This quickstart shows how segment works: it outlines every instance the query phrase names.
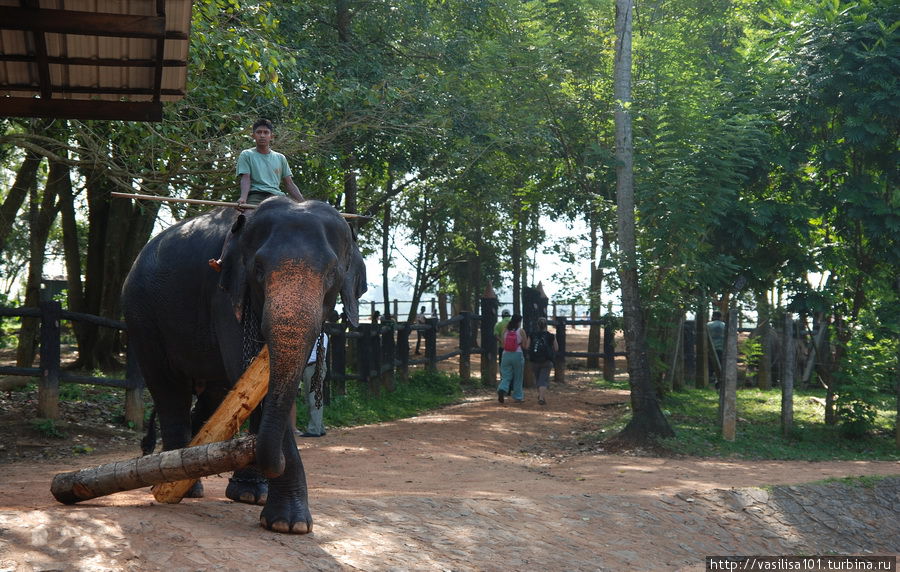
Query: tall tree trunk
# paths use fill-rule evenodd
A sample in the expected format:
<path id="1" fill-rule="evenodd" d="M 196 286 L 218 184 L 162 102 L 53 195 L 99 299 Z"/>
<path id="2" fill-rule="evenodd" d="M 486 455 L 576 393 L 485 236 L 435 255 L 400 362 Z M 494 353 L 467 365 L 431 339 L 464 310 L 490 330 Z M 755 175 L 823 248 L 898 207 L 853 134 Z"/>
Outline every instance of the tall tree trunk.
<path id="1" fill-rule="evenodd" d="M 772 386 L 772 354 L 773 348 L 772 337 L 770 334 L 772 330 L 770 318 L 773 314 L 772 310 L 765 292 L 760 291 L 756 293 L 756 301 L 758 320 L 758 325 L 752 335 L 758 338 L 761 344 L 762 352 L 758 358 L 757 371 L 757 384 L 760 389 L 770 389 Z"/>
<path id="2" fill-rule="evenodd" d="M 111 198 L 110 192 L 116 187 L 99 171 L 89 171 L 84 174 L 87 184 L 89 232 L 84 297 L 85 312 L 113 319 L 121 319 L 121 288 L 134 259 L 150 237 L 160 203 L 154 203 L 144 206 L 135 206 L 128 200 Z M 115 348 L 118 332 L 110 328 L 95 326 L 86 324 L 84 328 L 83 347 L 75 367 L 86 369 L 115 369 L 121 366 L 115 356 Z"/>
<path id="3" fill-rule="evenodd" d="M 601 296 L 603 269 L 598 253 L 598 232 L 600 223 L 593 207 L 589 213 L 590 237 L 590 256 L 591 260 L 590 267 L 589 310 L 589 317 L 592 322 L 589 327 L 588 348 L 588 353 L 601 353 L 601 335 L 603 327 L 599 322 L 602 310 Z M 587 357 L 587 368 L 600 368 L 600 357 Z"/>
<path id="4" fill-rule="evenodd" d="M 15 180 L 0 208 L 0 253 L 4 250 L 6 242 L 13 227 L 17 216 L 25 200 L 37 187 L 38 170 L 42 160 L 41 156 L 28 151 L 19 167 Z"/>
<path id="5" fill-rule="evenodd" d="M 85 312 L 85 306 L 83 292 L 80 243 L 78 233 L 73 195 L 70 176 L 66 176 L 60 181 L 59 190 L 59 197 L 61 221 L 67 282 L 67 301 L 69 311 Z M 83 339 L 85 334 L 82 321 L 72 321 L 72 326 L 78 346 L 79 354 L 83 351 L 84 345 Z"/>
<path id="6" fill-rule="evenodd" d="M 630 112 L 631 92 L 631 62 L 632 0 L 616 0 L 616 39 L 614 84 L 616 145 L 617 203 L 618 235 L 622 258 L 619 264 L 626 346 L 631 394 L 632 418 L 618 436 L 623 439 L 638 442 L 650 441 L 653 436 L 670 436 L 675 435 L 662 412 L 651 380 L 639 288 L 636 248 L 633 173 L 633 153 Z"/>
<path id="7" fill-rule="evenodd" d="M 382 236 L 382 292 L 384 307 L 383 315 L 387 316 L 390 312 L 389 283 L 390 253 L 390 239 L 391 211 L 390 202 L 386 202 L 384 206 Z M 392 316 L 396 320 L 397 316 Z"/>
<path id="8" fill-rule="evenodd" d="M 521 239 L 522 225 L 516 213 L 511 251 L 513 282 L 512 288 L 513 302 L 513 308 L 512 313 L 522 315 L 521 293 L 522 251 L 521 247 L 522 241 Z M 515 213 L 519 212 L 519 206 L 517 202 Z"/>
<path id="9" fill-rule="evenodd" d="M 69 169 L 59 163 L 51 163 L 43 195 L 39 200 L 36 188 L 31 191 L 29 219 L 29 269 L 26 290 L 25 307 L 36 307 L 40 304 L 41 286 L 47 241 L 58 210 L 56 199 L 61 178 L 69 176 Z M 22 367 L 31 367 L 35 358 L 40 322 L 37 318 L 23 318 L 17 351 L 17 366 Z"/>

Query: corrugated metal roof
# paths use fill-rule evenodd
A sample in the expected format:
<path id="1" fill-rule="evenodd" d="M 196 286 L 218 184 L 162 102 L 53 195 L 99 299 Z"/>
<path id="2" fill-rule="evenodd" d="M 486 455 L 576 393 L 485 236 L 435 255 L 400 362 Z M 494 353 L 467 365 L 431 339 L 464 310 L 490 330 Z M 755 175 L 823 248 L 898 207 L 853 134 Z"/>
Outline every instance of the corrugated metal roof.
<path id="1" fill-rule="evenodd" d="M 161 102 L 180 99 L 185 93 L 192 0 L 0 0 L 0 115 L 59 117 L 65 118 L 157 120 L 161 118 Z"/>

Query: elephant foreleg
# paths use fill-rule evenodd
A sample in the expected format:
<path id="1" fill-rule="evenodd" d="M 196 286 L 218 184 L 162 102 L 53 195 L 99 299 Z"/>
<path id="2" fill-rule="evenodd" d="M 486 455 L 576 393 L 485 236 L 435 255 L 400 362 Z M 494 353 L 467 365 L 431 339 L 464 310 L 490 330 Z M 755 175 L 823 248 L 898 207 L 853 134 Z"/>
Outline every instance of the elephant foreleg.
<path id="1" fill-rule="evenodd" d="M 267 529 L 282 533 L 303 534 L 312 532 L 313 523 L 308 503 L 308 492 L 304 469 L 294 438 L 291 424 L 283 437 L 283 448 L 285 459 L 285 470 L 281 476 L 269 480 L 269 490 L 268 499 L 260 516 L 260 525 Z"/>

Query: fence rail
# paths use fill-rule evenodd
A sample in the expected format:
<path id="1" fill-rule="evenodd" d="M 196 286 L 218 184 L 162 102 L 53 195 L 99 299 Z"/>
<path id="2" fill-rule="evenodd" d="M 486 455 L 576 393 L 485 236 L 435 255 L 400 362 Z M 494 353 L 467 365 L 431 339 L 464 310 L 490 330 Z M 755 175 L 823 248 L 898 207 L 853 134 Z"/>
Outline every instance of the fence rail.
<path id="1" fill-rule="evenodd" d="M 23 317 L 40 319 L 40 358 L 39 367 L 0 366 L 0 375 L 38 377 L 38 416 L 56 420 L 59 416 L 59 383 L 98 385 L 125 389 L 125 421 L 139 431 L 143 426 L 143 379 L 130 352 L 127 352 L 126 379 L 80 375 L 63 370 L 61 363 L 61 320 L 79 321 L 120 330 L 127 329 L 124 322 L 87 314 L 63 310 L 60 303 L 55 301 L 40 302 L 39 308 L 18 308 L 0 307 L 0 317 Z"/>
<path id="2" fill-rule="evenodd" d="M 447 319 L 427 318 L 424 324 L 360 324 L 357 328 L 349 329 L 339 324 L 327 323 L 325 329 L 331 338 L 327 355 L 328 365 L 326 381 L 331 393 L 345 394 L 348 380 L 362 383 L 370 395 L 394 389 L 395 379 L 407 380 L 411 367 L 422 366 L 429 371 L 437 371 L 439 362 L 457 358 L 459 375 L 465 382 L 471 378 L 471 355 L 480 356 L 482 383 L 493 384 L 497 377 L 498 342 L 494 334 L 498 305 L 495 299 L 482 299 L 482 313 L 464 312 Z M 144 381 L 129 348 L 125 379 L 80 375 L 63 370 L 61 366 L 60 320 L 80 321 L 125 331 L 125 322 L 80 313 L 65 311 L 58 302 L 42 302 L 39 308 L 0 308 L 0 316 L 37 318 L 41 320 L 39 367 L 0 366 L 0 375 L 38 377 L 38 415 L 45 418 L 58 418 L 59 383 L 88 384 L 126 389 L 125 418 L 128 423 L 139 430 L 143 427 L 143 395 Z M 563 382 L 566 374 L 566 358 L 598 358 L 604 360 L 604 372 L 614 372 L 614 360 L 625 352 L 614 352 L 614 332 L 608 321 L 568 320 L 565 316 L 548 319 L 549 326 L 555 329 L 559 350 L 555 358 L 555 379 Z M 570 351 L 567 346 L 566 331 L 570 326 L 602 324 L 604 328 L 603 352 Z M 437 334 L 449 327 L 454 327 L 458 333 L 458 346 L 450 351 L 438 354 Z M 415 332 L 417 349 L 425 344 L 422 358 L 413 357 L 411 336 Z"/>

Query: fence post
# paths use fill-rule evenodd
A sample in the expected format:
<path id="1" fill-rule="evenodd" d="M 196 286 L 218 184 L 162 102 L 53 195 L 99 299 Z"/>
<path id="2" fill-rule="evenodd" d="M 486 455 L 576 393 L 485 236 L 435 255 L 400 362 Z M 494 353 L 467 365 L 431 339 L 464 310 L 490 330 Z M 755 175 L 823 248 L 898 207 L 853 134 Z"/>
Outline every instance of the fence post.
<path id="1" fill-rule="evenodd" d="M 373 362 L 377 361 L 377 350 L 374 343 L 374 329 L 378 327 L 372 324 L 368 324 L 359 323 L 358 330 L 360 334 L 357 347 L 358 355 L 358 365 L 360 380 L 369 396 L 378 396 L 378 378 L 372 375 L 375 369 L 375 365 Z"/>
<path id="2" fill-rule="evenodd" d="M 144 411 L 143 392 L 145 385 L 132 345 L 129 342 L 126 349 L 126 384 L 125 411 L 125 419 L 135 431 L 143 431 Z"/>
<path id="3" fill-rule="evenodd" d="M 40 302 L 41 319 L 40 332 L 40 364 L 41 376 L 38 391 L 38 416 L 47 419 L 59 419 L 59 387 L 60 365 L 60 331 L 61 303 L 54 301 Z"/>
<path id="4" fill-rule="evenodd" d="M 782 434 L 785 438 L 790 437 L 793 430 L 793 401 L 794 381 L 795 355 L 795 344 L 793 322 L 793 313 L 787 312 L 784 317 L 783 370 L 782 380 L 781 419 L 781 424 Z"/>
<path id="5" fill-rule="evenodd" d="M 494 330 L 497 323 L 499 302 L 490 284 L 486 289 L 481 299 L 481 361 L 480 365 L 481 373 L 481 381 L 483 385 L 494 386 L 496 382 L 498 363 L 497 357 L 498 345 Z"/>
<path id="6" fill-rule="evenodd" d="M 459 337 L 460 357 L 459 362 L 459 374 L 462 381 L 469 382 L 471 378 L 471 369 L 470 354 L 473 346 L 471 332 L 471 312 L 463 311 L 461 314 Z"/>
<path id="7" fill-rule="evenodd" d="M 347 374 L 346 365 L 347 361 L 346 357 L 347 349 L 346 350 L 347 338 L 343 325 L 337 327 L 329 341 L 329 349 L 328 354 L 331 359 L 328 375 L 332 377 L 333 388 L 336 395 L 346 395 L 346 378 Z"/>
<path id="8" fill-rule="evenodd" d="M 615 328 L 613 322 L 613 317 L 608 313 L 604 319 L 603 342 L 604 361 L 603 372 L 604 381 L 614 382 L 615 374 Z"/>
<path id="9" fill-rule="evenodd" d="M 411 331 L 411 324 L 405 323 L 397 333 L 396 355 L 398 364 L 398 368 L 400 379 L 405 382 L 409 380 L 409 358 L 410 346 L 409 339 Z"/>
<path id="10" fill-rule="evenodd" d="M 425 356 L 427 361 L 426 366 L 426 370 L 432 372 L 437 372 L 437 350 L 436 346 L 437 328 L 438 318 L 426 318 L 426 323 L 429 327 L 425 332 Z"/>
<path id="11" fill-rule="evenodd" d="M 386 326 L 380 335 L 381 345 L 380 374 L 382 386 L 388 393 L 394 391 L 394 381 L 395 359 L 396 350 L 394 340 L 394 327 Z"/>
<path id="12" fill-rule="evenodd" d="M 566 349 L 566 328 L 567 320 L 565 316 L 559 316 L 556 322 L 557 327 L 556 338 L 559 350 L 554 361 L 554 380 L 558 383 L 565 383 L 566 371 L 566 359 L 565 355 Z"/>

